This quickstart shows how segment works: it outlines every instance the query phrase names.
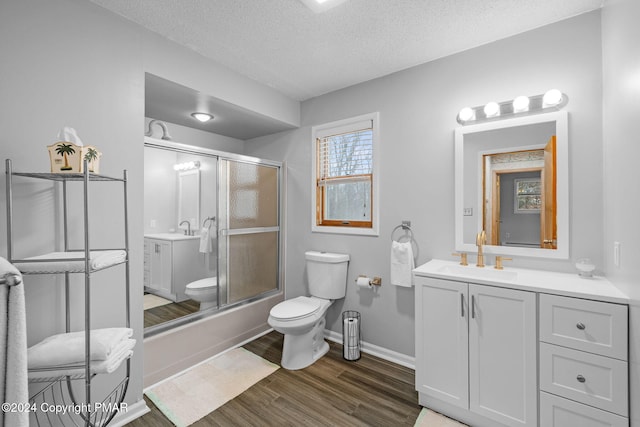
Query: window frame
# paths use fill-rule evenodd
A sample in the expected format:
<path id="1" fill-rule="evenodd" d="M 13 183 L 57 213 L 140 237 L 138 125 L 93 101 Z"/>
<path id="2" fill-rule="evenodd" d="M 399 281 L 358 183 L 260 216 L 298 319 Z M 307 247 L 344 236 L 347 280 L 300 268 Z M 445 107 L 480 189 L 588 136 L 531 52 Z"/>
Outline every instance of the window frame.
<path id="1" fill-rule="evenodd" d="M 379 182 L 380 176 L 379 169 L 379 112 L 374 112 L 346 119 L 336 121 L 312 127 L 311 149 L 312 155 L 311 172 L 311 216 L 312 232 L 379 236 Z M 320 224 L 318 220 L 323 209 L 324 199 L 321 194 L 323 190 L 319 190 L 317 139 L 333 134 L 353 132 L 363 129 L 359 124 L 364 121 L 372 121 L 372 152 L 371 203 L 371 227 L 368 226 L 369 221 L 355 221 L 351 220 L 346 224 L 341 220 L 325 220 Z"/>

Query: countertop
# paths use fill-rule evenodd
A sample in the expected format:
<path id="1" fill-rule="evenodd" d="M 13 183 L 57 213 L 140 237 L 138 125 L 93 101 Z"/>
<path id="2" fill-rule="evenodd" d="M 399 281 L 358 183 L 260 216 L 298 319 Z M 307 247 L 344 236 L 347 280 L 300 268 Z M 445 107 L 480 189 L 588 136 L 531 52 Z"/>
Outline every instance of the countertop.
<path id="1" fill-rule="evenodd" d="M 151 238 L 156 239 L 173 241 L 182 240 L 186 240 L 199 239 L 200 237 L 199 235 L 193 236 L 185 235 L 182 233 L 154 233 L 152 234 L 145 234 L 144 237 L 147 238 Z"/>
<path id="2" fill-rule="evenodd" d="M 502 270 L 497 270 L 492 266 L 487 265 L 483 269 L 474 265 L 462 266 L 456 261 L 436 260 L 435 259 L 421 265 L 413 270 L 414 275 L 450 280 L 468 282 L 529 291 L 581 298 L 615 303 L 628 304 L 629 298 L 604 277 L 595 276 L 591 278 L 583 278 L 577 274 L 561 273 L 548 271 L 506 267 Z"/>

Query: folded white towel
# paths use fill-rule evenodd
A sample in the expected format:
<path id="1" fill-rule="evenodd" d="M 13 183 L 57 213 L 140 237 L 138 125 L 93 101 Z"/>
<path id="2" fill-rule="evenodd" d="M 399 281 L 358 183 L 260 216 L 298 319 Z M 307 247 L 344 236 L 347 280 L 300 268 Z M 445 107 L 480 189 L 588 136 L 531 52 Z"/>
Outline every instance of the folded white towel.
<path id="1" fill-rule="evenodd" d="M 113 351 L 107 360 L 99 361 L 91 361 L 91 374 L 108 374 L 114 372 L 124 361 L 132 356 L 136 341 L 135 339 L 126 339 L 119 343 Z M 37 380 L 54 379 L 62 376 L 83 377 L 85 373 L 85 367 L 77 367 L 78 363 L 73 365 L 61 365 L 59 369 L 49 370 L 30 370 L 28 376 L 31 381 Z"/>
<path id="2" fill-rule="evenodd" d="M 201 230 L 200 239 L 200 244 L 199 251 L 202 253 L 211 253 L 213 250 L 213 245 L 210 230 L 211 229 L 207 227 L 203 227 Z"/>
<path id="3" fill-rule="evenodd" d="M 411 242 L 407 242 L 401 243 L 393 240 L 391 251 L 391 269 L 390 273 L 391 278 L 390 282 L 393 285 L 408 287 L 412 287 L 412 270 L 415 268 Z"/>
<path id="4" fill-rule="evenodd" d="M 23 283 L 11 285 L 5 284 L 0 285 L 0 402 L 20 403 L 28 401 L 27 362 L 25 357 L 27 349 L 26 317 L 24 287 Z M 30 422 L 27 411 L 1 411 L 0 416 L 0 425 L 13 426 L 28 426 Z M 18 270 L 4 258 L 0 257 L 0 277 L 11 275 L 21 276 Z"/>
<path id="5" fill-rule="evenodd" d="M 28 356 L 28 365 L 29 369 L 85 362 L 85 331 L 76 332 L 59 334 L 49 337 L 29 348 L 27 352 Z M 91 355 L 90 359 L 96 361 L 103 361 L 108 359 L 113 351 L 125 340 L 131 337 L 133 332 L 131 328 L 106 328 L 91 330 L 91 334 L 90 345 Z"/>
<path id="6" fill-rule="evenodd" d="M 85 267 L 84 260 L 70 260 L 84 257 L 84 252 L 80 251 L 72 252 L 54 252 L 43 255 L 26 258 L 29 262 L 16 262 L 17 267 L 21 272 L 38 273 L 77 272 L 84 272 Z M 90 251 L 90 270 L 97 270 L 121 263 L 126 261 L 126 251 L 122 250 L 107 250 L 103 251 Z M 56 260 L 53 262 L 49 261 L 37 262 L 40 260 Z"/>

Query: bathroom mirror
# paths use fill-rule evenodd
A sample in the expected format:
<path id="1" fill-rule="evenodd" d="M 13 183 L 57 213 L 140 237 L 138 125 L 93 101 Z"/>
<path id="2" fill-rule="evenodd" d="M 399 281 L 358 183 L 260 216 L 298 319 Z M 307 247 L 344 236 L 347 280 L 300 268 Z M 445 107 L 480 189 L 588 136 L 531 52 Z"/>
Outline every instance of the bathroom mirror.
<path id="1" fill-rule="evenodd" d="M 194 232 L 199 229 L 200 221 L 200 170 L 195 170 L 181 171 L 178 175 L 178 219 L 179 229 L 186 230 L 190 229 Z M 189 221 L 189 227 L 182 222 Z"/>
<path id="2" fill-rule="evenodd" d="M 485 229 L 488 241 L 484 248 L 486 253 L 520 256 L 567 259 L 569 254 L 568 141 L 567 113 L 562 111 L 495 121 L 460 127 L 455 130 L 455 229 L 456 251 L 477 252 L 476 234 Z"/>

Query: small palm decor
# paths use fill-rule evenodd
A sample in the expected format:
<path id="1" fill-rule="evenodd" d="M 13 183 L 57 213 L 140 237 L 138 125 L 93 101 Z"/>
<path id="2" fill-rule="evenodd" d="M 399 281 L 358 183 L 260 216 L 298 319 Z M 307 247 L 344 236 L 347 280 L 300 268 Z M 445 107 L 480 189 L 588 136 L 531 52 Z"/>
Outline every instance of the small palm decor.
<path id="1" fill-rule="evenodd" d="M 93 146 L 85 146 L 82 150 L 84 155 L 82 159 L 87 161 L 89 172 L 95 173 L 99 173 L 99 159 L 102 153 L 98 152 L 97 148 Z"/>
<path id="2" fill-rule="evenodd" d="M 60 143 L 55 150 L 58 155 L 63 156 L 64 160 L 64 165 L 59 169 L 62 171 L 71 171 L 73 168 L 69 163 L 68 155 L 72 155 L 76 152 L 71 143 L 70 144 Z"/>

